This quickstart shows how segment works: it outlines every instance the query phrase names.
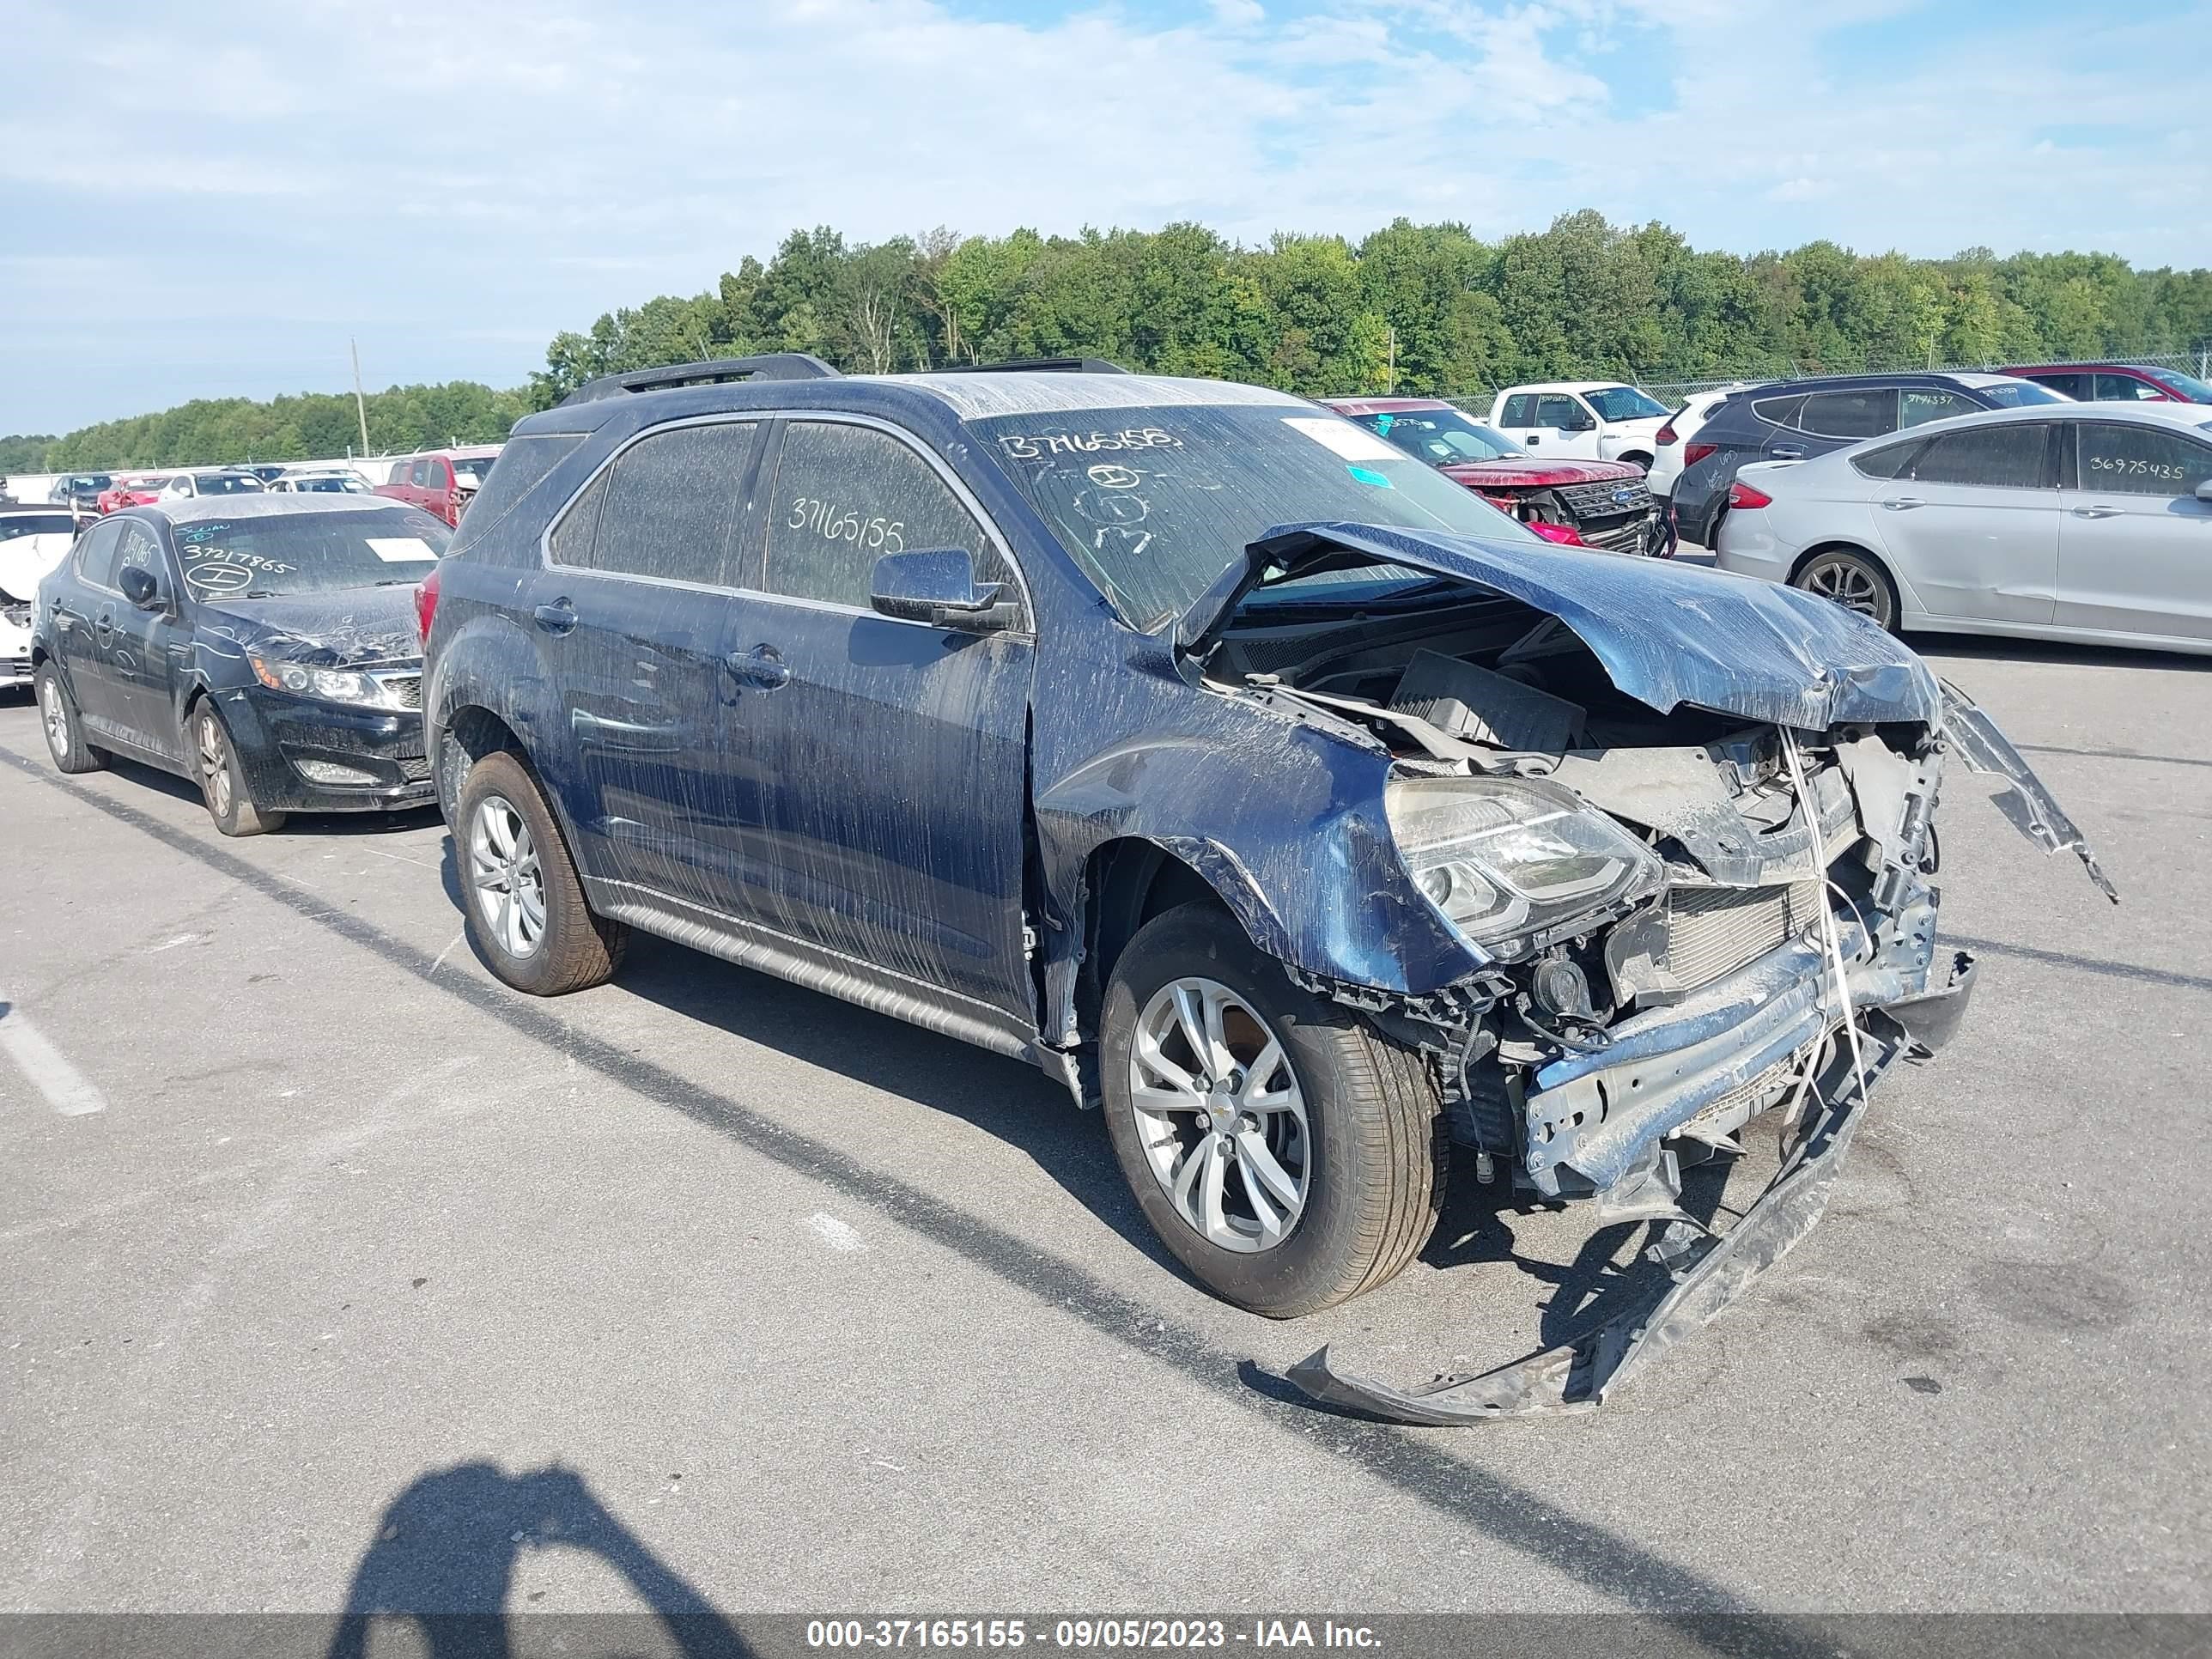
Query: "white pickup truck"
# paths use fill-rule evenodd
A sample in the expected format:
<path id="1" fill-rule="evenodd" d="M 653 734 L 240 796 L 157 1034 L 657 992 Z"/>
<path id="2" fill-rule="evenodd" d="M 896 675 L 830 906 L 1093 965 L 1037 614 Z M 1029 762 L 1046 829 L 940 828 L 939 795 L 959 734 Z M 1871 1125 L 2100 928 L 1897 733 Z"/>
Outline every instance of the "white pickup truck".
<path id="1" fill-rule="evenodd" d="M 1532 453 L 1543 457 L 1620 461 L 1649 469 L 1657 447 L 1656 434 L 1669 412 L 1667 407 L 1636 388 L 1615 382 L 1590 381 L 1537 384 L 1510 387 L 1497 395 L 1488 423 Z"/>

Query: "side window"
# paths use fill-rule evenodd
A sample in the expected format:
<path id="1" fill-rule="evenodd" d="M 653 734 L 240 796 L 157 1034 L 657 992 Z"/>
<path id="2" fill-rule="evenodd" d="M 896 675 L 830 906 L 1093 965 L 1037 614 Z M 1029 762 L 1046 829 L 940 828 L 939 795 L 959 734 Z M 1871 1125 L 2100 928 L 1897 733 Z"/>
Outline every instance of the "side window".
<path id="1" fill-rule="evenodd" d="M 1838 391 L 1808 395 L 1796 422 L 1800 429 L 1810 434 L 1838 439 L 1855 440 L 1880 435 L 1896 429 L 1898 393 L 1892 388 Z"/>
<path id="2" fill-rule="evenodd" d="M 1788 428 L 1795 427 L 1806 398 L 1802 394 L 1793 397 L 1773 398 L 1758 400 L 1752 404 L 1753 413 L 1759 419 L 1773 426 Z"/>
<path id="3" fill-rule="evenodd" d="M 1525 427 L 1535 424 L 1533 416 L 1535 399 L 1532 395 L 1523 393 L 1509 397 L 1505 401 L 1501 418 L 1503 424 L 1512 427 Z"/>
<path id="4" fill-rule="evenodd" d="M 410 482 L 410 465 L 406 459 L 392 464 L 387 480 L 387 487 L 404 485 Z"/>
<path id="5" fill-rule="evenodd" d="M 124 525 L 121 521 L 108 520 L 89 532 L 77 548 L 76 569 L 79 579 L 90 585 L 112 591 L 114 586 L 115 556 Z"/>
<path id="6" fill-rule="evenodd" d="M 1876 447 L 1852 457 L 1851 465 L 1866 477 L 1880 479 L 1895 479 L 1911 475 L 1912 462 L 1924 447 L 1927 441 L 1917 440 Z"/>
<path id="7" fill-rule="evenodd" d="M 2043 423 L 2009 422 L 1946 433 L 1932 438 L 1911 471 L 1917 482 L 1998 488 L 2039 489 L 2045 484 L 2050 428 Z"/>
<path id="8" fill-rule="evenodd" d="M 647 435 L 623 452 L 611 469 L 562 525 L 551 544 L 556 562 L 605 572 L 724 587 L 741 586 L 736 542 L 745 477 L 757 428 L 751 422 L 672 428 Z M 597 525 L 587 547 L 578 524 L 573 543 L 562 539 L 572 523 L 595 507 Z"/>
<path id="9" fill-rule="evenodd" d="M 556 524 L 547 541 L 551 561 L 556 565 L 580 568 L 592 568 L 594 542 L 601 509 L 611 473 L 601 472 Z"/>
<path id="10" fill-rule="evenodd" d="M 144 525 L 133 521 L 125 525 L 113 562 L 113 569 L 118 573 L 126 567 L 137 565 L 160 578 L 164 574 L 164 562 L 159 541 Z"/>
<path id="11" fill-rule="evenodd" d="M 2100 373 L 2094 376 L 2095 399 L 2100 401 L 2162 401 L 2159 390 L 2139 379 L 2131 376 Z"/>
<path id="12" fill-rule="evenodd" d="M 2168 497 L 2191 495 L 2212 473 L 2212 448 L 2176 434 L 2135 424 L 2083 422 L 2080 426 L 2079 477 L 2082 489 Z"/>
<path id="13" fill-rule="evenodd" d="M 1900 392 L 1899 428 L 1909 428 L 1923 422 L 1980 412 L 1980 406 L 1959 393 L 1940 388 L 1903 388 Z"/>
<path id="14" fill-rule="evenodd" d="M 907 550 L 964 549 L 974 557 L 978 583 L 1012 580 L 981 528 L 927 460 L 906 443 L 875 428 L 798 421 L 787 428 L 767 510 L 766 588 L 771 592 L 867 609 L 875 562 L 882 554 Z"/>
<path id="15" fill-rule="evenodd" d="M 2077 373 L 2054 373 L 2026 376 L 2051 390 L 2079 400 L 2089 400 L 2092 397 L 2093 376 Z"/>
<path id="16" fill-rule="evenodd" d="M 1573 398 L 1562 395 L 1544 395 L 1536 398 L 1536 414 L 1532 424 L 1539 428 L 1573 430 L 1581 429 L 1591 424 L 1590 418 Z"/>
<path id="17" fill-rule="evenodd" d="M 428 457 L 414 460 L 410 470 L 410 481 L 415 487 L 429 488 L 432 484 L 432 462 Z"/>

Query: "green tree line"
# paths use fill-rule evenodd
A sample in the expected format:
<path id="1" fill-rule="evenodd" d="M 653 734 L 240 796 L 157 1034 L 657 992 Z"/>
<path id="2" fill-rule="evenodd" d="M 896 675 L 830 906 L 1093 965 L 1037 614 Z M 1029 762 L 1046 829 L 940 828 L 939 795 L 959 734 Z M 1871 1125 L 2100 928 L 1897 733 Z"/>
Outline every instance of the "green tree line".
<path id="1" fill-rule="evenodd" d="M 505 392 L 468 383 L 393 388 L 369 398 L 370 439 L 380 451 L 498 438 L 525 409 L 549 406 L 594 375 L 680 361 L 781 350 L 812 351 L 848 372 L 887 372 L 1036 356 L 1102 356 L 1135 368 L 1261 382 L 1307 393 L 1397 390 L 1465 396 L 1523 380 L 1598 375 L 1644 382 L 2189 351 L 2212 341 L 2212 270 L 2137 270 L 2114 254 L 1964 252 L 1947 260 L 1858 254 L 1827 240 L 1747 256 L 1696 249 L 1663 224 L 1620 227 L 1587 210 L 1559 217 L 1547 229 L 1486 242 L 1462 224 L 1396 222 L 1361 239 L 1279 233 L 1261 246 L 1238 246 L 1198 223 L 1048 237 L 1025 228 L 999 238 L 931 233 L 865 244 L 827 227 L 792 232 L 766 263 L 750 256 L 698 295 L 657 296 L 556 337 L 527 387 Z M 207 401 L 46 440 L 8 440 L 48 470 L 339 454 L 359 441 L 350 398 L 307 394 L 267 402 Z"/>

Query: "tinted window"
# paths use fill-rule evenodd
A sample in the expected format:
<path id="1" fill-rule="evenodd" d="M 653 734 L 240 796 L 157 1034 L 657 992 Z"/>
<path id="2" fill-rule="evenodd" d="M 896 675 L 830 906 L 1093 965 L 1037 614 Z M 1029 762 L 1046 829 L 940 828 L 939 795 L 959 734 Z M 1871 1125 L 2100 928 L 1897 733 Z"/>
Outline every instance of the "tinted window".
<path id="1" fill-rule="evenodd" d="M 1565 430 L 1581 429 L 1593 424 L 1591 418 L 1572 398 L 1558 395 L 1547 395 L 1537 398 L 1535 417 L 1533 423 L 1535 427 Z"/>
<path id="2" fill-rule="evenodd" d="M 874 428 L 823 422 L 799 422 L 787 428 L 769 501 L 766 586 L 772 592 L 863 607 L 869 605 L 875 560 L 883 554 L 904 550 L 965 549 L 975 557 L 978 581 L 1011 581 L 980 526 L 930 465 L 906 443 Z M 1109 517 L 1100 532 L 1121 526 Z"/>
<path id="3" fill-rule="evenodd" d="M 622 453 L 608 477 L 588 556 L 570 556 L 570 542 L 556 542 L 556 559 L 607 572 L 726 587 L 744 585 L 737 566 L 736 542 L 744 478 L 757 430 L 754 422 L 723 423 L 669 428 L 649 434 Z M 580 535 L 573 544 L 581 552 Z"/>
<path id="4" fill-rule="evenodd" d="M 1847 439 L 1857 439 L 1883 434 L 1897 428 L 1897 392 L 1890 388 L 1820 392 L 1808 395 L 1796 422 L 1799 429 L 1819 435 Z"/>
<path id="5" fill-rule="evenodd" d="M 553 563 L 574 568 L 590 568 L 593 556 L 593 546 L 600 513 L 611 475 L 603 471 L 566 511 L 548 538 L 548 549 Z"/>
<path id="6" fill-rule="evenodd" d="M 2079 373 L 2037 374 L 2025 377 L 2051 390 L 2077 399 L 2087 400 L 2092 397 L 2093 376 Z"/>
<path id="7" fill-rule="evenodd" d="M 172 532 L 186 592 L 198 599 L 245 599 L 411 584 L 426 576 L 452 534 L 444 522 L 426 512 L 394 504 L 380 511 L 338 511 L 318 503 L 314 510 L 228 520 L 198 520 L 176 526 Z"/>
<path id="8" fill-rule="evenodd" d="M 116 551 L 123 526 L 120 521 L 112 520 L 94 528 L 79 545 L 77 555 L 77 572 L 82 580 L 94 586 L 112 590 Z"/>
<path id="9" fill-rule="evenodd" d="M 2100 373 L 2094 376 L 2095 395 L 2096 400 L 2135 401 L 2164 401 L 2160 388 L 2131 376 Z"/>
<path id="10" fill-rule="evenodd" d="M 2002 488 L 2040 488 L 2045 482 L 2049 428 L 2046 425 L 2011 423 L 1949 432 L 1932 438 L 1911 469 L 1911 476 L 1917 482 Z"/>
<path id="11" fill-rule="evenodd" d="M 1926 422 L 1980 412 L 1982 406 L 1958 393 L 1942 389 L 1906 388 L 1900 391 L 1900 428 L 1909 428 Z"/>
<path id="12" fill-rule="evenodd" d="M 1535 399 L 1530 394 L 1517 394 L 1506 398 L 1501 420 L 1506 424 L 1511 426 L 1528 426 L 1535 424 L 1533 415 Z"/>
<path id="13" fill-rule="evenodd" d="M 53 534 L 70 535 L 74 532 L 75 520 L 71 514 L 65 513 L 34 513 L 0 515 L 0 542 L 27 536 Z"/>
<path id="14" fill-rule="evenodd" d="M 1924 441 L 1916 441 L 1879 447 L 1851 457 L 1851 465 L 1867 477 L 1881 479 L 1893 479 L 1910 475 L 1911 461 L 1924 447 Z"/>
<path id="15" fill-rule="evenodd" d="M 147 526 L 133 521 L 125 524 L 113 562 L 113 569 L 118 573 L 126 567 L 136 566 L 158 576 L 163 572 L 164 565 L 159 541 Z"/>
<path id="16" fill-rule="evenodd" d="M 197 475 L 197 494 L 206 495 L 262 492 L 264 487 L 259 477 L 249 473 Z"/>
<path id="17" fill-rule="evenodd" d="M 2079 455 L 2081 487 L 2086 490 L 2172 497 L 2191 495 L 2212 473 L 2212 448 L 2176 434 L 2133 424 L 2081 422 Z"/>
<path id="18" fill-rule="evenodd" d="M 526 437 L 507 443 L 495 463 L 478 462 L 489 471 L 481 489 L 469 507 L 461 532 L 455 538 L 450 551 L 459 556 L 507 516 L 516 505 L 584 441 L 581 434 L 556 434 Z M 319 484 L 301 484 L 302 488 L 331 487 Z"/>
<path id="19" fill-rule="evenodd" d="M 1794 427 L 1805 401 L 1804 395 L 1774 398 L 1758 400 L 1752 404 L 1753 412 L 1760 419 L 1772 425 L 1785 428 Z"/>

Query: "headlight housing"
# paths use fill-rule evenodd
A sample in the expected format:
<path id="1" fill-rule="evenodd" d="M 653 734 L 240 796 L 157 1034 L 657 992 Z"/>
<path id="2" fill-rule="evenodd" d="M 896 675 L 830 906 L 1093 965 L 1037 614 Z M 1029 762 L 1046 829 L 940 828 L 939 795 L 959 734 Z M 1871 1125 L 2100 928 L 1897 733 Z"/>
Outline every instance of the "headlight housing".
<path id="1" fill-rule="evenodd" d="M 380 676 L 370 672 L 313 666 L 248 653 L 248 660 L 260 682 L 269 689 L 324 701 L 382 707 L 399 707 L 399 703 Z"/>
<path id="2" fill-rule="evenodd" d="M 1384 810 L 1401 857 L 1423 893 L 1468 937 L 1509 959 L 1521 952 L 1498 945 L 1545 933 L 1583 915 L 1661 886 L 1665 865 L 1644 843 L 1558 785 L 1516 777 L 1401 779 L 1385 786 Z"/>

